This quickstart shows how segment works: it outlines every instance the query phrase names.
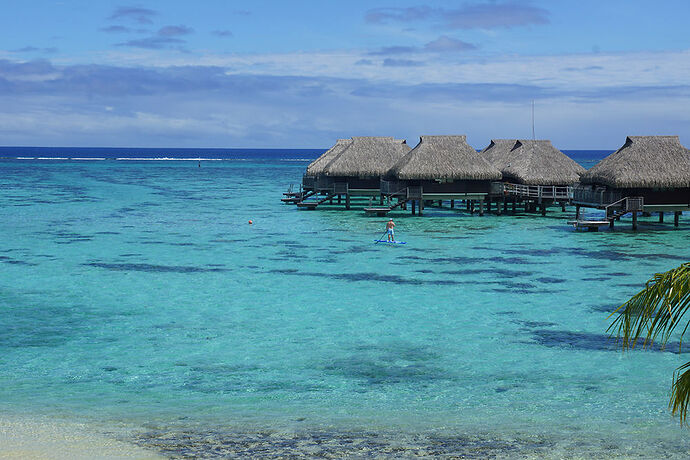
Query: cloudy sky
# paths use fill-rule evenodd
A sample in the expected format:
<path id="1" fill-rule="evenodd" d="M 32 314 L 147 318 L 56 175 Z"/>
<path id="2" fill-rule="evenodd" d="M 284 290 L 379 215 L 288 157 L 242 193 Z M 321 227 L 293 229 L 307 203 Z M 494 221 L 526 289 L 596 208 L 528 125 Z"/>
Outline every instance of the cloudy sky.
<path id="1" fill-rule="evenodd" d="M 360 135 L 384 135 L 405 138 L 414 146 L 421 134 L 467 134 L 471 145 L 481 149 L 493 138 L 528 138 L 532 136 L 531 105 L 534 100 L 536 137 L 550 139 L 560 149 L 616 149 L 629 134 L 676 134 L 690 147 L 690 3 L 686 0 L 562 0 L 507 1 L 265 0 L 172 0 L 127 2 L 104 0 L 0 0 L 0 145 L 67 146 L 328 148 L 339 138 Z"/>

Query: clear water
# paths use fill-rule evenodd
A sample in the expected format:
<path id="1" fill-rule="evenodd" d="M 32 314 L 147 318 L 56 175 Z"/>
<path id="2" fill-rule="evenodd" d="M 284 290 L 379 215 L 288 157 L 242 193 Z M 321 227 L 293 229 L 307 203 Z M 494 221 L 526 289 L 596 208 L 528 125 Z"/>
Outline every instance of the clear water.
<path id="1" fill-rule="evenodd" d="M 106 427 L 127 426 L 123 438 L 176 455 L 193 444 L 197 455 L 261 448 L 264 454 L 327 446 L 334 455 L 348 455 L 356 444 L 370 453 L 456 453 L 500 456 L 628 456 L 685 458 L 690 447 L 687 434 L 667 410 L 672 371 L 685 360 L 670 349 L 621 353 L 607 337 L 608 315 L 654 274 L 690 260 L 687 216 L 679 228 L 642 218 L 641 231 L 633 232 L 624 220 L 614 232 L 577 233 L 565 223 L 574 212 L 551 211 L 547 217 L 525 214 L 472 216 L 463 212 L 428 208 L 423 219 L 402 211 L 396 214 L 396 236 L 407 245 L 383 245 L 372 242 L 384 231 L 382 218 L 367 218 L 359 208 L 346 212 L 335 206 L 307 212 L 279 203 L 286 184 L 298 181 L 307 162 L 263 159 L 196 163 L 181 161 L 42 161 L 0 160 L 0 401 L 0 412 L 11 414 L 64 417 Z"/>

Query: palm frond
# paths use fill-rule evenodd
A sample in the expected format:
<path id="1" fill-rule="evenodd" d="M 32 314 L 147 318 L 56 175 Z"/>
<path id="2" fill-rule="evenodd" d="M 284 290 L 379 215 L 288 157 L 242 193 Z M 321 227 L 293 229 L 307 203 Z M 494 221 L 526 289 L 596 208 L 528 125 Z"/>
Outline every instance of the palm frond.
<path id="1" fill-rule="evenodd" d="M 642 348 L 650 347 L 657 339 L 664 347 L 674 331 L 690 308 L 690 263 L 686 263 L 678 267 L 663 273 L 656 274 L 646 283 L 645 288 L 619 307 L 612 315 L 619 313 L 607 330 L 612 334 L 616 334 L 624 349 L 635 348 L 639 338 L 643 338 Z M 690 402 L 690 361 L 674 371 L 671 395 L 669 405 L 674 415 L 678 413 L 681 425 L 687 421 L 687 413 Z M 679 352 L 682 352 L 682 341 L 690 323 L 687 322 L 680 335 Z"/>
<path id="2" fill-rule="evenodd" d="M 672 414 L 679 414 L 681 424 L 685 424 L 687 421 L 687 412 L 690 401 L 690 361 L 677 369 L 674 373 L 674 378 L 672 388 L 671 400 L 669 406 L 672 410 Z"/>
<path id="3" fill-rule="evenodd" d="M 607 330 L 618 337 L 624 349 L 636 347 L 638 339 L 643 338 L 643 347 L 648 347 L 658 340 L 665 345 L 674 331 L 690 308 L 690 263 L 686 263 L 667 272 L 655 274 L 646 284 L 645 288 L 617 309 L 613 314 L 618 313 L 617 317 Z M 681 341 L 688 328 L 687 324 L 681 334 Z"/>

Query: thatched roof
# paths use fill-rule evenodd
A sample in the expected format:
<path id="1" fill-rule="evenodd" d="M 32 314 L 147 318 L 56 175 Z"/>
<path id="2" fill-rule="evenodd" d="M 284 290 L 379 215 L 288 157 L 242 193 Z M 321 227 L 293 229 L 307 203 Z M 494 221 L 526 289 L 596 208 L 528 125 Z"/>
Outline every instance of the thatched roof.
<path id="1" fill-rule="evenodd" d="M 623 146 L 590 169 L 581 178 L 581 182 L 587 184 L 600 184 L 618 188 L 681 188 L 690 187 L 690 152 L 680 144 L 678 136 L 628 136 Z"/>
<path id="2" fill-rule="evenodd" d="M 580 177 L 585 171 L 583 167 L 554 147 L 549 140 L 517 140 L 506 158 L 506 164 L 501 170 L 504 180 L 510 180 L 529 185 L 565 185 L 577 183 Z"/>
<path id="3" fill-rule="evenodd" d="M 467 144 L 465 134 L 456 136 L 422 136 L 418 145 L 394 165 L 388 174 L 402 180 L 432 180 L 436 179 L 451 180 L 501 180 L 501 173 L 477 153 L 472 147 Z"/>
<path id="4" fill-rule="evenodd" d="M 377 177 L 386 173 L 396 161 L 403 157 L 410 149 L 405 140 L 398 140 L 391 137 L 353 137 L 349 144 L 325 166 L 324 173 L 329 176 L 364 177 Z"/>
<path id="5" fill-rule="evenodd" d="M 507 159 L 511 151 L 518 139 L 492 139 L 489 145 L 480 152 L 480 156 L 484 158 L 491 164 L 500 170 L 502 170 L 507 164 Z"/>
<path id="6" fill-rule="evenodd" d="M 352 141 L 351 139 L 338 139 L 336 144 L 312 162 L 307 166 L 306 175 L 309 176 L 316 176 L 323 173 L 323 169 L 327 166 L 329 162 L 341 153 Z"/>

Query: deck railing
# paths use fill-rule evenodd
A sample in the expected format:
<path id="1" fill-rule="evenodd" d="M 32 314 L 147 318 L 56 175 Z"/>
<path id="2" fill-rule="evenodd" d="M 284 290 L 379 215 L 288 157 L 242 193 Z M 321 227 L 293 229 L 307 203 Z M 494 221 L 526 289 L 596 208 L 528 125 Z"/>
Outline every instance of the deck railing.
<path id="1" fill-rule="evenodd" d="M 579 185 L 574 188 L 573 195 L 573 202 L 576 204 L 581 204 L 594 205 L 600 207 L 605 207 L 613 203 L 620 201 L 623 197 L 620 191 L 610 191 L 602 187 L 598 187 L 592 190 L 590 187 Z"/>
<path id="2" fill-rule="evenodd" d="M 410 186 L 408 187 L 407 188 L 407 193 L 406 197 L 409 199 L 422 199 L 423 194 L 423 190 L 422 186 Z"/>
<path id="3" fill-rule="evenodd" d="M 304 189 L 313 189 L 315 185 L 315 178 L 314 176 L 310 176 L 304 175 L 302 181 L 302 185 Z"/>
<path id="4" fill-rule="evenodd" d="M 507 183 L 503 183 L 503 188 L 504 194 L 523 198 L 536 199 L 561 200 L 571 200 L 573 197 L 573 187 L 569 186 L 556 186 L 534 185 L 530 185 Z"/>
<path id="5" fill-rule="evenodd" d="M 317 176 L 314 185 L 314 189 L 318 191 L 332 191 L 334 183 L 331 177 L 325 176 Z"/>
<path id="6" fill-rule="evenodd" d="M 380 190 L 382 194 L 390 196 L 397 195 L 406 195 L 406 185 L 404 182 L 397 180 L 390 180 L 380 179 Z"/>
<path id="7" fill-rule="evenodd" d="M 333 190 L 332 188 L 333 193 L 338 194 L 343 194 L 347 195 L 349 191 L 349 185 L 346 181 L 341 183 L 337 183 L 333 184 Z"/>

